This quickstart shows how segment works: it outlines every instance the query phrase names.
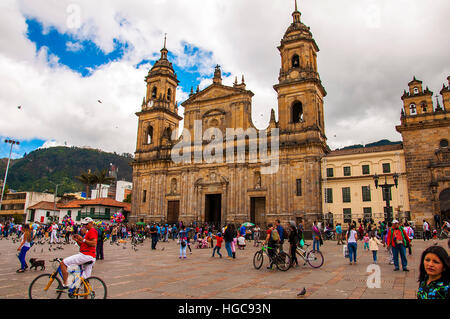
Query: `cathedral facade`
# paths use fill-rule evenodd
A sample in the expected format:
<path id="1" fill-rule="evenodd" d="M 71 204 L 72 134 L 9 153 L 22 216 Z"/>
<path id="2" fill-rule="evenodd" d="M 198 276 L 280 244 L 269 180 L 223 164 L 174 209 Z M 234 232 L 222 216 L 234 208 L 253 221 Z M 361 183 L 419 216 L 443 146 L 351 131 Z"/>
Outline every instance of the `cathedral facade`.
<path id="1" fill-rule="evenodd" d="M 133 184 L 132 211 L 128 218 L 129 222 L 205 222 L 218 224 L 250 222 L 263 226 L 278 219 L 283 222 L 296 221 L 302 216 L 307 225 L 322 218 L 321 169 L 321 160 L 330 151 L 326 143 L 324 120 L 324 99 L 326 92 L 321 82 L 317 65 L 317 54 L 319 50 L 310 30 L 301 20 L 301 13 L 295 8 L 291 22 L 278 47 L 282 59 L 278 81 L 273 87 L 278 96 L 278 122 L 273 109 L 267 130 L 257 130 L 251 119 L 253 93 L 247 89 L 244 79 L 229 86 L 223 84 L 220 66 L 216 66 L 211 84 L 203 90 L 192 91 L 187 100 L 182 103 L 184 110 L 184 127 L 180 129 L 176 91 L 179 82 L 168 57 L 168 51 L 164 44 L 160 58 L 153 66 L 146 77 L 147 91 L 140 111 L 135 114 L 139 117 L 135 158 L 133 162 Z"/>

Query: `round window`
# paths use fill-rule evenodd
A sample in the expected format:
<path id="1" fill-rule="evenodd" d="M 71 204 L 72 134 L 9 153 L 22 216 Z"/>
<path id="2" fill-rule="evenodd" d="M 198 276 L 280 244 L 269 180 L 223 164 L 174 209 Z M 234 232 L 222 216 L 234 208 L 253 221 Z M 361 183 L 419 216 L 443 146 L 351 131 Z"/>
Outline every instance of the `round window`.
<path id="1" fill-rule="evenodd" d="M 449 144 L 447 139 L 442 139 L 440 142 L 440 147 L 448 147 Z"/>

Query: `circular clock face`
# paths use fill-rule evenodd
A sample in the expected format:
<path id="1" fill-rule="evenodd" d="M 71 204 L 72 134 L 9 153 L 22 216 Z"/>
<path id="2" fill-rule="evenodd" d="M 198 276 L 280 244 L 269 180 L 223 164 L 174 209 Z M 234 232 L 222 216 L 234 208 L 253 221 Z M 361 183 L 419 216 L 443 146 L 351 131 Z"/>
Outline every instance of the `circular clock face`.
<path id="1" fill-rule="evenodd" d="M 290 73 L 289 77 L 292 79 L 298 78 L 299 74 L 299 72 L 295 70 L 294 70 Z"/>

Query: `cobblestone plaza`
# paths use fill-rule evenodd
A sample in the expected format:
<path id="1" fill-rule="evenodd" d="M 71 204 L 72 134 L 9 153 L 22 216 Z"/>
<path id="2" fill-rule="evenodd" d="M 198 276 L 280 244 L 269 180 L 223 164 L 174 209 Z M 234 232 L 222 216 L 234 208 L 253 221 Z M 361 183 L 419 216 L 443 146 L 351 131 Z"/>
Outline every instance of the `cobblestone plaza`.
<path id="1" fill-rule="evenodd" d="M 315 269 L 302 263 L 298 268 L 292 268 L 285 272 L 267 269 L 268 263 L 267 258 L 259 271 L 253 267 L 252 259 L 257 248 L 253 247 L 253 242 L 247 242 L 246 250 L 237 250 L 235 260 L 226 260 L 226 250 L 222 248 L 223 259 L 217 256 L 211 259 L 212 248 L 200 249 L 192 247 L 192 255 L 188 251 L 187 259 L 179 260 L 179 247 L 175 241 L 159 242 L 156 250 L 151 251 L 150 238 L 136 249 L 132 249 L 130 242 L 111 245 L 109 241 L 104 244 L 105 259 L 96 261 L 92 275 L 102 278 L 108 286 L 108 298 L 117 299 L 416 299 L 418 272 L 420 257 L 423 250 L 435 243 L 447 248 L 447 240 L 430 240 L 426 242 L 419 239 L 413 241 L 413 255 L 408 257 L 408 267 L 411 272 L 393 271 L 394 266 L 388 264 L 388 252 L 382 247 L 378 254 L 381 284 L 381 288 L 369 288 L 367 282 L 370 275 L 366 268 L 372 263 L 372 254 L 368 251 L 364 251 L 362 243 L 358 243 L 358 264 L 349 266 L 348 259 L 344 259 L 342 246 L 333 241 L 326 241 L 321 248 L 325 261 L 321 268 Z M 19 266 L 19 262 L 16 256 L 19 243 L 4 239 L 0 243 L 0 257 L 2 261 L 0 268 L 0 299 L 26 299 L 30 282 L 39 274 L 52 271 L 50 260 L 57 257 L 66 257 L 78 252 L 78 247 L 74 245 L 61 245 L 62 249 L 57 249 L 55 244 L 49 252 L 50 244 L 34 245 L 27 254 L 26 260 L 33 258 L 43 259 L 46 263 L 46 270 L 29 270 L 24 273 L 15 273 Z M 305 287 L 306 294 L 300 297 L 296 295 Z M 284 243 L 285 251 L 289 244 Z"/>

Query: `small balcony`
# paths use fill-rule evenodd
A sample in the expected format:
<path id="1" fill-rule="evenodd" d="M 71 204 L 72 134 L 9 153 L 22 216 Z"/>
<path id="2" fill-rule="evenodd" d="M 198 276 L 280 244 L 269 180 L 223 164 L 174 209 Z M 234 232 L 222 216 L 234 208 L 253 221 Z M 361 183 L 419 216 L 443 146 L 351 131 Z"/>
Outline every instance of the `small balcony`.
<path id="1" fill-rule="evenodd" d="M 100 212 L 83 212 L 79 213 L 76 219 L 76 221 L 80 221 L 85 218 L 88 217 L 92 218 L 94 220 L 109 220 L 111 216 L 111 214 L 110 213 Z"/>

